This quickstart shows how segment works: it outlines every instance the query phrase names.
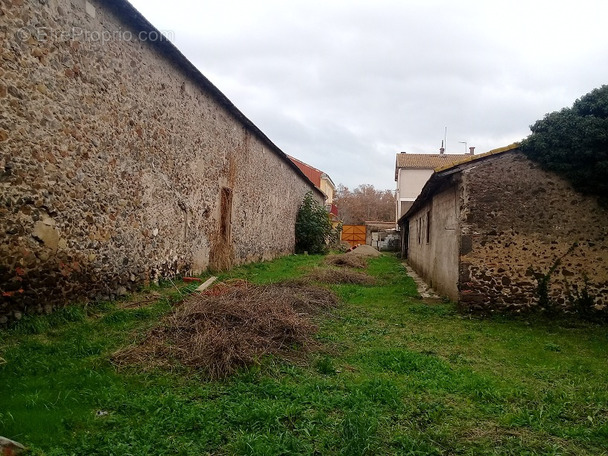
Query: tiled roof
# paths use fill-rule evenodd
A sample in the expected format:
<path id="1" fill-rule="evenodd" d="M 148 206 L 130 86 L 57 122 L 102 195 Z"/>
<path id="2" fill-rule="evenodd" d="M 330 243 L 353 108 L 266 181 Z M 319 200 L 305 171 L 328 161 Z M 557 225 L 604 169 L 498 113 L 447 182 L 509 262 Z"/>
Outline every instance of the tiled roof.
<path id="1" fill-rule="evenodd" d="M 320 170 L 309 165 L 289 155 L 287 155 L 292 162 L 297 166 L 316 187 L 320 189 L 321 183 L 321 178 L 324 173 Z"/>
<path id="2" fill-rule="evenodd" d="M 488 152 L 482 154 L 476 155 L 465 155 L 466 158 L 459 161 L 451 163 L 447 163 L 442 166 L 436 168 L 435 171 L 438 172 L 444 171 L 456 166 L 459 165 L 487 157 L 495 155 L 519 148 L 519 143 L 514 143 L 510 145 L 500 148 L 494 149 Z"/>
<path id="3" fill-rule="evenodd" d="M 396 167 L 399 168 L 426 169 L 433 169 L 450 165 L 464 160 L 473 156 L 469 154 L 418 154 L 398 153 L 396 161 Z"/>

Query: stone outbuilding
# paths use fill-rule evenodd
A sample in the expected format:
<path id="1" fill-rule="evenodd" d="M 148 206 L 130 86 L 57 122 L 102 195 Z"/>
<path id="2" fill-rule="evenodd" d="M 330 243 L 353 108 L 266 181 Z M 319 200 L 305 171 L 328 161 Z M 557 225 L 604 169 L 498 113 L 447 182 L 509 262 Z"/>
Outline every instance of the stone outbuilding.
<path id="1" fill-rule="evenodd" d="M 76 299 L 107 299 L 163 277 L 200 272 L 208 268 L 223 269 L 246 262 L 269 259 L 293 252 L 295 241 L 294 225 L 299 205 L 310 190 L 321 204 L 324 196 L 288 157 L 126 0 L 26 0 L 3 3 L 0 15 L 0 312 L 0 323 L 29 311 L 47 311 Z"/>
<path id="2" fill-rule="evenodd" d="M 398 222 L 402 233 L 402 252 L 412 267 L 439 293 L 459 302 L 463 308 L 478 311 L 517 311 L 548 304 L 567 309 L 589 296 L 599 308 L 608 305 L 608 209 L 599 206 L 596 198 L 578 193 L 561 176 L 542 170 L 514 145 L 499 149 L 435 170 L 412 206 Z"/>

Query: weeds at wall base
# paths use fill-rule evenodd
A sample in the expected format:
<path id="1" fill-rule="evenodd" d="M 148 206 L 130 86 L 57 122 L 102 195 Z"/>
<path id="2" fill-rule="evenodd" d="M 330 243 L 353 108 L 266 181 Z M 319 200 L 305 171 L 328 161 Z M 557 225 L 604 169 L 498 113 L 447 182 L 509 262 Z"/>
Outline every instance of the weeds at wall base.
<path id="1" fill-rule="evenodd" d="M 494 309 L 489 306 L 483 309 L 474 309 L 461 305 L 455 305 L 455 306 L 462 318 L 467 318 L 477 320 L 489 320 L 505 322 L 520 322 L 526 325 L 538 325 L 545 326 L 558 325 L 564 327 L 585 327 L 590 325 L 595 326 L 608 324 L 608 309 L 599 310 L 592 304 L 590 308 L 585 306 L 594 301 L 587 301 L 583 309 L 572 306 L 567 308 L 557 305 L 550 305 L 551 311 L 537 305 L 533 305 L 526 307 L 520 306 L 499 310 Z"/>
<path id="2" fill-rule="evenodd" d="M 551 299 L 549 292 L 549 288 L 552 276 L 561 263 L 563 259 L 575 250 L 580 245 L 575 241 L 570 247 L 566 253 L 557 258 L 546 273 L 535 272 L 532 267 L 528 268 L 532 275 L 536 278 L 538 283 L 536 292 L 537 296 L 536 305 L 530 308 L 532 312 L 547 318 L 553 319 L 562 318 L 576 318 L 587 321 L 598 323 L 608 323 L 608 308 L 598 309 L 595 304 L 596 300 L 590 293 L 590 286 L 587 274 L 583 272 L 583 286 L 581 290 L 574 284 L 565 283 L 567 294 L 567 304 L 561 304 Z"/>
<path id="3" fill-rule="evenodd" d="M 4 328 L 0 327 L 0 335 L 4 334 L 39 334 L 52 329 L 57 328 L 69 323 L 82 322 L 87 318 L 103 315 L 113 311 L 119 311 L 124 304 L 135 301 L 155 292 L 160 292 L 157 300 L 162 300 L 170 307 L 181 300 L 186 296 L 194 292 L 198 284 L 182 284 L 180 278 L 160 280 L 157 284 L 152 284 L 132 294 L 113 300 L 104 300 L 73 303 L 56 309 L 47 315 L 35 314 L 26 314 L 19 320 L 8 322 Z"/>

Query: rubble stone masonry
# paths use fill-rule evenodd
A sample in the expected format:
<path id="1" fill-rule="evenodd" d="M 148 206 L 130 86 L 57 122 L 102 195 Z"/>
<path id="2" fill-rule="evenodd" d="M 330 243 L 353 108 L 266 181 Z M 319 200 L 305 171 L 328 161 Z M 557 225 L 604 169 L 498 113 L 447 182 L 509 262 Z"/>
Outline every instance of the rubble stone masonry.
<path id="1" fill-rule="evenodd" d="M 293 251 L 295 215 L 305 193 L 311 189 L 310 185 L 265 136 L 241 117 L 231 104 L 200 84 L 193 72 L 156 45 L 157 36 L 139 35 L 141 31 L 116 5 L 124 2 L 90 2 L 83 0 L 0 0 L 0 324 L 25 312 L 42 312 L 76 299 L 111 298 L 161 277 L 271 258 Z"/>
<path id="2" fill-rule="evenodd" d="M 545 275 L 548 279 L 548 300 L 564 308 L 571 306 L 574 300 L 581 297 L 585 288 L 598 306 L 608 306 L 608 211 L 598 205 L 595 198 L 584 196 L 574 191 L 567 181 L 554 174 L 545 172 L 519 152 L 515 151 L 472 164 L 463 173 L 460 195 L 460 221 L 461 227 L 459 283 L 461 304 L 472 310 L 524 310 L 539 304 L 539 281 Z"/>

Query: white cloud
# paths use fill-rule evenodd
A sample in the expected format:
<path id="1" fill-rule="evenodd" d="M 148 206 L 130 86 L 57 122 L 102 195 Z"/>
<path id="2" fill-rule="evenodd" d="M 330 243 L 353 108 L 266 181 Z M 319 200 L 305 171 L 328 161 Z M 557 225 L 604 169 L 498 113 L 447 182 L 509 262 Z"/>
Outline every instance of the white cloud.
<path id="1" fill-rule="evenodd" d="M 462 152 L 464 140 L 480 153 L 521 139 L 529 133 L 528 126 L 548 112 L 570 105 L 576 98 L 608 81 L 608 41 L 604 36 L 604 22 L 608 12 L 608 3 L 599 0 L 494 2 L 467 0 L 458 2 L 438 1 L 275 1 L 175 0 L 169 5 L 161 0 L 135 0 L 134 5 L 160 30 L 174 30 L 176 46 L 283 150 L 329 173 L 335 182 L 352 187 L 368 182 L 380 188 L 393 188 L 395 154 L 403 150 L 410 152 L 436 152 L 448 126 L 448 152 Z"/>

